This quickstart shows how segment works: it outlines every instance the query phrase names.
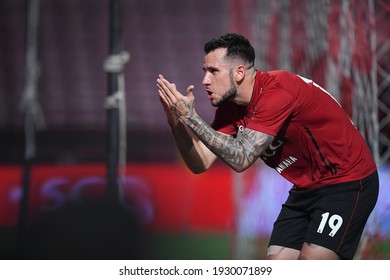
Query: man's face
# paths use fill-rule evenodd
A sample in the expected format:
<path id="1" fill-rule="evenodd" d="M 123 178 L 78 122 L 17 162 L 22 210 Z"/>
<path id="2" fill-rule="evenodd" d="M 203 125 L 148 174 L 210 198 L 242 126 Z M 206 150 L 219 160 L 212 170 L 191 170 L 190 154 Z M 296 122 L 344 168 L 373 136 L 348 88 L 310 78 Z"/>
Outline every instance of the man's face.
<path id="1" fill-rule="evenodd" d="M 202 82 L 205 86 L 208 94 L 208 98 L 213 106 L 218 106 L 225 101 L 233 99 L 237 93 L 233 78 L 232 67 L 229 63 L 229 60 L 225 59 L 226 49 L 224 48 L 219 48 L 205 55 L 203 67 L 205 74 Z"/>

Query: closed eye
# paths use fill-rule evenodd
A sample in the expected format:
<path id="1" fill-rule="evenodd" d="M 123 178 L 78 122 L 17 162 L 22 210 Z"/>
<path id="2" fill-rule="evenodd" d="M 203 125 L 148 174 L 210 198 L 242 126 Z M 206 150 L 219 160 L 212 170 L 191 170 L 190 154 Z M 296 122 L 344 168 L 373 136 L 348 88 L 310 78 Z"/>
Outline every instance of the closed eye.
<path id="1" fill-rule="evenodd" d="M 213 73 L 219 71 L 217 68 L 213 67 L 209 67 L 207 68 L 203 67 L 203 71 L 206 72 Z"/>

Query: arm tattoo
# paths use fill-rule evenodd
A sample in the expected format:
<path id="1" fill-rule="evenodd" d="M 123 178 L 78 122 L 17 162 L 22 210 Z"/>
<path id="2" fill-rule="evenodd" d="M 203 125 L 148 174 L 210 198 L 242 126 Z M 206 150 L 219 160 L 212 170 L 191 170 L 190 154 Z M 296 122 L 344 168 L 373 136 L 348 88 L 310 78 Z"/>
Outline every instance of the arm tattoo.
<path id="1" fill-rule="evenodd" d="M 222 134 L 214 130 L 208 125 L 194 112 L 191 117 L 184 121 L 206 146 L 215 154 L 235 170 L 238 171 L 242 171 L 249 167 L 253 163 L 254 163 L 261 154 L 271 143 L 274 137 L 270 135 L 249 129 L 245 129 L 242 133 L 242 136 L 238 139 L 228 135 Z"/>

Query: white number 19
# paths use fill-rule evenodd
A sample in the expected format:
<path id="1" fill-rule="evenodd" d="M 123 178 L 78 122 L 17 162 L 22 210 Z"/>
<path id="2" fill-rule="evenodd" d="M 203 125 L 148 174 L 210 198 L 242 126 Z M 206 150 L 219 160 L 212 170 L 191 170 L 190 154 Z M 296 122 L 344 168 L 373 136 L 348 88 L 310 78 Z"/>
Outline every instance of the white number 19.
<path id="1" fill-rule="evenodd" d="M 340 228 L 343 222 L 343 221 L 342 217 L 336 214 L 332 215 L 330 218 L 329 217 L 329 212 L 327 212 L 321 215 L 322 218 L 319 226 L 317 230 L 318 233 L 322 233 L 327 222 L 327 220 L 328 222 L 328 226 L 329 226 L 331 230 L 329 234 L 329 236 L 333 237 L 337 232 Z M 329 219 L 329 222 L 328 219 L 328 217 Z"/>

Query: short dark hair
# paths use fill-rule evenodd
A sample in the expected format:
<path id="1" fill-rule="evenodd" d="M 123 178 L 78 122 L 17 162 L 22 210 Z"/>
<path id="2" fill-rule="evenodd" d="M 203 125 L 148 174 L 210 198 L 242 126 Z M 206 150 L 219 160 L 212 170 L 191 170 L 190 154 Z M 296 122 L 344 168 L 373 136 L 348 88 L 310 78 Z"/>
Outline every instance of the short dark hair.
<path id="1" fill-rule="evenodd" d="M 226 56 L 230 58 L 234 58 L 238 57 L 247 62 L 251 65 L 254 65 L 255 55 L 255 51 L 247 38 L 242 35 L 234 33 L 227 33 L 219 37 L 212 39 L 204 45 L 204 50 L 206 54 L 219 48 L 227 48 Z"/>

